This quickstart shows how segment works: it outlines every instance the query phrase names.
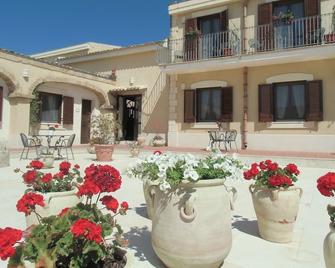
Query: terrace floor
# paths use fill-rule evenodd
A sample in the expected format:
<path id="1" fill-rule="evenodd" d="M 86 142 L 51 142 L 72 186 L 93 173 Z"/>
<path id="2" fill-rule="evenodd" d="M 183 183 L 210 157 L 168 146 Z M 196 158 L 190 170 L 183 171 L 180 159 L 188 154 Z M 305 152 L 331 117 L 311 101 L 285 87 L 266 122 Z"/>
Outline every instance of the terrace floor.
<path id="1" fill-rule="evenodd" d="M 330 201 L 320 195 L 316 188 L 316 179 L 330 170 L 335 172 L 335 164 L 334 157 L 327 157 L 311 158 L 303 155 L 298 158 L 294 155 L 272 155 L 256 154 L 252 155 L 241 155 L 241 160 L 248 164 L 266 158 L 270 158 L 282 164 L 294 162 L 300 166 L 301 174 L 298 184 L 304 191 L 300 205 L 299 215 L 296 223 L 293 242 L 286 244 L 280 244 L 268 242 L 259 237 L 256 219 L 247 182 L 241 180 L 231 183 L 238 191 L 238 196 L 232 216 L 233 244 L 232 249 L 223 266 L 225 268 L 266 268 L 270 267 L 277 268 L 320 268 L 325 267 L 323 261 L 323 239 L 329 231 L 328 226 L 329 221 L 326 211 L 326 206 Z M 146 215 L 146 210 L 141 181 L 131 179 L 126 176 L 125 171 L 128 164 L 136 159 L 129 157 L 128 151 L 122 146 L 118 146 L 114 153 L 114 159 L 110 164 L 119 169 L 123 175 L 123 186 L 115 195 L 120 201 L 127 200 L 131 208 L 126 217 L 119 217 L 119 221 L 123 226 L 126 238 L 129 239 L 129 250 L 132 256 L 131 260 L 133 268 L 165 267 L 156 256 L 151 246 L 150 236 L 151 222 Z M 29 161 L 25 160 L 19 161 L 18 152 L 13 152 L 11 158 L 11 167 L 0 168 L 0 227 L 10 226 L 23 229 L 25 225 L 25 220 L 23 215 L 16 212 L 16 202 L 24 192 L 25 188 L 19 175 L 12 171 L 18 167 L 23 169 Z M 95 155 L 90 155 L 82 148 L 76 148 L 75 153 L 76 160 L 71 162 L 80 164 L 82 170 L 94 161 Z M 196 150 L 188 150 L 195 154 L 204 154 L 204 151 Z M 142 154 L 150 154 L 152 148 L 148 148 Z M 6 267 L 6 263 L 0 261 L 0 267 Z"/>

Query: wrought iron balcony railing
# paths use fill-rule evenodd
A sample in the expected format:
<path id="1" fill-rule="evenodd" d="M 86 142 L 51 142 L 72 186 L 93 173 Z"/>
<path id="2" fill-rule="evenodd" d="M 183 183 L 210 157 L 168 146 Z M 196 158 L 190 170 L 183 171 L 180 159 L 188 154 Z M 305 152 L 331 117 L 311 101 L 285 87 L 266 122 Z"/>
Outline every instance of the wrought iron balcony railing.
<path id="1" fill-rule="evenodd" d="M 279 19 L 270 24 L 230 31 L 203 35 L 195 33 L 191 34 L 179 39 L 169 39 L 164 42 L 158 52 L 158 62 L 161 64 L 166 64 L 182 62 L 187 62 L 224 57 L 228 57 L 274 51 L 280 51 L 295 48 L 299 48 L 324 45 L 333 43 L 335 45 L 335 18 L 333 14 L 327 14 L 318 16 L 308 17 L 290 20 L 286 19 Z"/>

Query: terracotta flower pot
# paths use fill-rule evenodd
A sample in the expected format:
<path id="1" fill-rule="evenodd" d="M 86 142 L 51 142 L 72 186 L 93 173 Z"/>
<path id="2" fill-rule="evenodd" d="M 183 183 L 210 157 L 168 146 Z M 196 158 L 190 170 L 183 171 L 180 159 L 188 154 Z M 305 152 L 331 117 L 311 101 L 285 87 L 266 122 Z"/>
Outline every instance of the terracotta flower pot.
<path id="1" fill-rule="evenodd" d="M 326 237 L 324 241 L 324 258 L 326 266 L 326 268 L 334 268 L 335 266 L 335 223 L 330 223 L 330 231 Z"/>
<path id="2" fill-rule="evenodd" d="M 108 145 L 96 144 L 95 147 L 95 151 L 97 159 L 97 161 L 105 162 L 112 161 L 112 156 L 114 148 L 114 145 Z"/>
<path id="3" fill-rule="evenodd" d="M 232 243 L 231 216 L 231 205 L 232 199 L 230 194 L 224 184 L 224 180 L 217 179 L 215 180 L 204 180 L 193 183 L 186 183 L 179 186 L 175 191 L 167 193 L 162 192 L 156 185 L 153 204 L 152 231 L 151 235 L 153 248 L 155 252 L 167 267 L 173 268 L 177 268 L 181 267 L 186 268 L 218 268 L 224 261 L 231 249 Z"/>
<path id="4" fill-rule="evenodd" d="M 299 203 L 302 193 L 302 189 L 294 186 L 286 189 L 271 190 L 263 187 L 254 187 L 252 184 L 249 188 L 252 195 L 252 198 L 257 220 L 260 236 L 264 239 L 272 242 L 285 243 L 291 242 L 293 234 L 294 225 L 297 217 L 299 207 Z"/>
<path id="5" fill-rule="evenodd" d="M 65 208 L 76 206 L 81 200 L 76 194 L 78 189 L 74 189 L 74 190 L 63 192 L 40 193 L 38 193 L 43 195 L 44 197 L 45 203 L 45 207 L 36 206 L 36 211 L 40 216 L 44 217 L 48 217 L 53 215 L 57 215 Z M 34 213 L 30 214 L 32 215 L 26 216 L 26 222 L 27 228 L 32 225 L 34 224 L 38 224 L 39 223 L 37 218 L 35 214 Z"/>

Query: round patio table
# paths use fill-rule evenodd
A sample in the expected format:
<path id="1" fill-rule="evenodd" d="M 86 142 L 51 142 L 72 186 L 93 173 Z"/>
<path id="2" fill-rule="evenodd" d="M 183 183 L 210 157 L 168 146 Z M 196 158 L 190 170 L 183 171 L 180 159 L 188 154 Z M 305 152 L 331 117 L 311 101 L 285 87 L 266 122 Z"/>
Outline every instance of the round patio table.
<path id="1" fill-rule="evenodd" d="M 38 134 L 40 135 L 33 135 L 31 136 L 37 139 L 41 145 L 42 143 L 43 138 L 46 138 L 47 144 L 47 146 L 44 146 L 47 148 L 47 152 L 49 153 L 51 148 L 55 150 L 53 151 L 57 150 L 57 157 L 62 158 L 64 157 L 60 154 L 61 144 L 62 142 L 65 138 L 71 136 L 69 135 L 62 135 L 46 134 L 42 135 Z M 55 144 L 53 146 L 51 143 L 54 138 L 56 138 Z"/>

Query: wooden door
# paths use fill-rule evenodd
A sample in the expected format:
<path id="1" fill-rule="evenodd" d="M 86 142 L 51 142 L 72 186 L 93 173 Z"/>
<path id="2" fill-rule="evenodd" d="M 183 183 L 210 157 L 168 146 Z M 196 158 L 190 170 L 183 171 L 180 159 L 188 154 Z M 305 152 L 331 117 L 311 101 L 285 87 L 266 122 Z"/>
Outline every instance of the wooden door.
<path id="1" fill-rule="evenodd" d="M 91 108 L 92 110 L 91 104 L 91 100 L 87 100 L 83 99 L 82 102 L 82 111 L 81 130 L 81 144 L 88 144 L 90 140 L 90 132 L 91 114 Z"/>

